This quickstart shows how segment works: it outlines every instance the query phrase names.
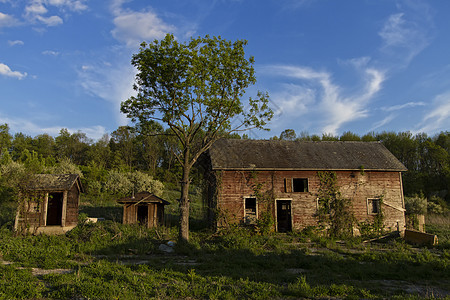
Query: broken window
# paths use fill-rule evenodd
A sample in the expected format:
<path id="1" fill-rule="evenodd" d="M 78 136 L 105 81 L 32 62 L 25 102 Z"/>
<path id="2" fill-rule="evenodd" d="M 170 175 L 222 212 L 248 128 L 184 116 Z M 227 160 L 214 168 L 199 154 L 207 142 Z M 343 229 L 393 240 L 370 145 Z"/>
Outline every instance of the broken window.
<path id="1" fill-rule="evenodd" d="M 380 211 L 380 199 L 378 198 L 369 198 L 368 200 L 367 198 L 368 212 L 370 214 L 378 214 Z"/>
<path id="2" fill-rule="evenodd" d="M 306 178 L 286 178 L 285 181 L 285 192 L 308 192 L 308 179 Z"/>
<path id="3" fill-rule="evenodd" d="M 250 197 L 244 199 L 244 209 L 245 214 L 244 216 L 246 225 L 247 224 L 255 224 L 257 219 L 257 203 L 256 198 L 252 197 Z"/>

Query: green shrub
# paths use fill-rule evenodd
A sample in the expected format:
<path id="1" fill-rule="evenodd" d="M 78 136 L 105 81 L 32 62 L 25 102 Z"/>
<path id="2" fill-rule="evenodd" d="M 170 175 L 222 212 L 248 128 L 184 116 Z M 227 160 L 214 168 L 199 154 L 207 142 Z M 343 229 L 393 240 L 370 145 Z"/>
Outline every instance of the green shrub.
<path id="1" fill-rule="evenodd" d="M 422 196 L 416 194 L 412 197 L 405 197 L 405 204 L 406 214 L 424 215 L 427 211 L 427 199 Z"/>

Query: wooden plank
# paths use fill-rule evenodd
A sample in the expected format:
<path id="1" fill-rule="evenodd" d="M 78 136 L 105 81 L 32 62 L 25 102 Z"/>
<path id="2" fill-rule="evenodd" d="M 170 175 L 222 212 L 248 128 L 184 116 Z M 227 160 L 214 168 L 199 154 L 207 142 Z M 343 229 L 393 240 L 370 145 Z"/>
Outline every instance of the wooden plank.
<path id="1" fill-rule="evenodd" d="M 438 239 L 436 235 L 426 233 L 418 231 L 412 230 L 408 230 L 408 228 L 405 232 L 404 238 L 406 242 L 412 243 L 418 245 L 428 245 L 433 246 L 438 244 Z"/>

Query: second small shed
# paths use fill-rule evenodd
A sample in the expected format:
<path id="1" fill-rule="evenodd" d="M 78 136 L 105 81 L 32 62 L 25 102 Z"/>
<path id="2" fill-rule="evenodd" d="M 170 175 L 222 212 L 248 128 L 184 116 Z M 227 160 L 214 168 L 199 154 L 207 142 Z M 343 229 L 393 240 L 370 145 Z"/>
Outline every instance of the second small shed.
<path id="1" fill-rule="evenodd" d="M 169 202 L 151 193 L 147 192 L 140 192 L 135 195 L 131 197 L 126 197 L 122 198 L 117 201 L 118 203 L 123 204 L 123 224 L 139 224 L 144 225 L 149 228 L 156 227 L 164 223 L 164 206 L 170 204 Z"/>

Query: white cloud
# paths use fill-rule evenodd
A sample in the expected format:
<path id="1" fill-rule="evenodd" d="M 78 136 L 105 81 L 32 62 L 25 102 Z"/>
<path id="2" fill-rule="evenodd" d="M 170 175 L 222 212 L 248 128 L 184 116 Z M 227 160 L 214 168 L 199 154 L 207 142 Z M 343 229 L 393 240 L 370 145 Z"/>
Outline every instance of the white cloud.
<path id="1" fill-rule="evenodd" d="M 424 117 L 422 122 L 419 124 L 420 128 L 417 132 L 421 132 L 434 133 L 438 131 L 444 130 L 448 130 L 450 127 L 450 92 L 449 92 L 436 96 L 432 103 L 433 107 Z"/>
<path id="2" fill-rule="evenodd" d="M 20 40 L 15 40 L 13 41 L 9 40 L 8 43 L 10 46 L 23 45 L 24 45 L 24 42 Z"/>
<path id="3" fill-rule="evenodd" d="M 384 24 L 378 34 L 382 39 L 381 51 L 397 61 L 395 63 L 401 66 L 408 65 L 412 59 L 428 46 L 432 37 L 433 22 L 427 7 L 416 7 L 413 5 L 406 5 L 404 11 L 391 15 Z"/>
<path id="4" fill-rule="evenodd" d="M 9 66 L 6 65 L 2 63 L 0 63 L 0 75 L 4 75 L 4 76 L 16 78 L 20 80 L 26 77 L 27 75 L 27 73 L 26 72 L 22 73 L 18 71 L 12 71 Z"/>
<path id="5" fill-rule="evenodd" d="M 25 15 L 39 15 L 46 14 L 48 11 L 41 1 L 34 1 L 29 4 L 29 5 L 25 7 Z"/>
<path id="6" fill-rule="evenodd" d="M 287 100 L 277 100 L 277 104 L 284 113 L 283 118 L 287 118 L 287 114 L 299 114 L 298 110 L 292 108 L 308 110 L 314 113 L 316 126 L 322 126 L 322 132 L 329 133 L 335 135 L 341 126 L 345 123 L 350 122 L 365 117 L 368 113 L 366 107 L 368 103 L 376 94 L 380 90 L 385 77 L 383 72 L 372 68 L 365 70 L 364 83 L 362 89 L 349 95 L 345 94 L 342 87 L 335 84 L 332 79 L 331 74 L 324 72 L 316 71 L 310 68 L 290 66 L 272 66 L 264 70 L 269 74 L 281 76 L 285 76 L 300 80 L 301 86 L 297 87 L 297 92 L 302 93 L 293 97 L 288 97 Z"/>
<path id="7" fill-rule="evenodd" d="M 24 16 L 28 21 L 32 22 L 41 23 L 47 26 L 56 26 L 62 24 L 63 20 L 60 16 L 56 15 L 46 16 L 49 10 L 48 7 L 57 7 L 61 11 L 71 11 L 80 12 L 87 9 L 86 1 L 78 0 L 30 0 L 25 8 Z"/>
<path id="8" fill-rule="evenodd" d="M 424 106 L 427 104 L 423 102 L 408 102 L 408 103 L 397 105 L 392 106 L 388 107 L 382 107 L 381 110 L 389 112 L 393 111 L 402 110 L 402 109 L 414 107 L 419 106 Z"/>
<path id="9" fill-rule="evenodd" d="M 42 52 L 43 55 L 58 56 L 59 54 L 59 52 L 50 50 L 47 50 Z"/>
<path id="10" fill-rule="evenodd" d="M 116 121 L 121 125 L 125 125 L 128 121 L 125 115 L 120 112 L 120 106 L 122 101 L 124 101 L 135 94 L 133 87 L 135 72 L 134 68 L 128 64 L 121 64 L 119 63 L 114 66 L 108 67 L 107 64 L 99 63 L 95 65 L 83 65 L 79 71 L 80 85 L 89 93 L 111 103 L 113 107 L 112 109 L 116 114 Z"/>
<path id="11" fill-rule="evenodd" d="M 383 119 L 379 121 L 374 124 L 372 129 L 369 131 L 373 131 L 389 123 L 397 117 L 397 115 L 395 114 L 390 114 Z"/>
<path id="12" fill-rule="evenodd" d="M 20 23 L 19 22 L 17 19 L 10 15 L 0 12 L 0 28 L 5 27 L 11 27 L 16 26 Z"/>
<path id="13" fill-rule="evenodd" d="M 177 29 L 173 25 L 167 24 L 154 13 L 150 11 L 143 12 L 125 11 L 121 11 L 114 17 L 114 22 L 115 28 L 112 32 L 113 37 L 120 41 L 125 42 L 128 47 L 136 47 L 143 41 L 150 41 L 163 38 L 168 33 L 173 32 Z"/>
<path id="14" fill-rule="evenodd" d="M 45 2 L 49 4 L 47 5 L 51 5 L 59 7 L 67 8 L 72 11 L 83 11 L 87 9 L 89 7 L 84 3 L 87 1 L 73 0 L 48 0 Z"/>
<path id="15" fill-rule="evenodd" d="M 287 114 L 299 116 L 306 113 L 309 107 L 315 100 L 316 95 L 314 89 L 303 86 L 292 84 L 286 84 L 282 86 L 282 91 L 271 95 L 271 99 L 272 99 L 274 103 L 277 103 L 277 107 L 274 111 L 276 116 L 280 116 L 284 114 Z"/>
<path id="16" fill-rule="evenodd" d="M 45 133 L 55 137 L 58 136 L 62 128 L 66 128 L 71 133 L 75 133 L 79 131 L 85 133 L 88 137 L 92 139 L 97 140 L 103 137 L 103 135 L 107 133 L 105 127 L 98 125 L 90 127 L 72 128 L 68 128 L 65 126 L 59 126 L 43 127 L 28 119 L 24 119 L 18 118 L 13 119 L 6 117 L 0 116 L 0 124 L 7 123 L 10 128 L 12 132 L 22 132 L 32 136 L 36 136 Z"/>
<path id="17" fill-rule="evenodd" d="M 63 24 L 63 22 L 62 18 L 58 16 L 54 16 L 46 17 L 39 15 L 38 14 L 35 18 L 42 23 L 50 27 L 55 26 L 62 24 Z"/>

